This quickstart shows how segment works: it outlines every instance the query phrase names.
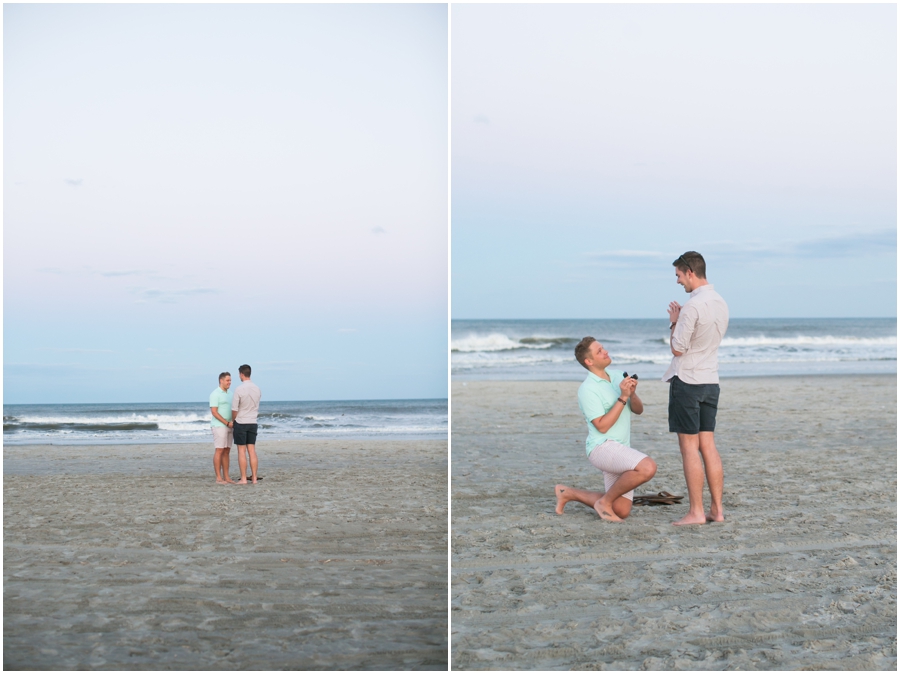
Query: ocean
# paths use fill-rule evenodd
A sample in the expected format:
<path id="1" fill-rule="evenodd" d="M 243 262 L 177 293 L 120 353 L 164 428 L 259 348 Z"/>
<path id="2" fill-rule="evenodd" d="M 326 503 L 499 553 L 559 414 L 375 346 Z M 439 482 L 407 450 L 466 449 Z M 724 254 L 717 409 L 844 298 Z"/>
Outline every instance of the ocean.
<path id="1" fill-rule="evenodd" d="M 207 400 L 187 403 L 3 405 L 3 441 L 7 445 L 44 444 L 122 444 L 211 442 L 210 422 L 211 416 Z M 374 400 L 350 401 L 262 402 L 259 417 L 260 431 L 258 443 L 263 445 L 267 439 L 310 438 L 384 439 L 446 439 L 448 435 L 448 399 L 426 399 L 422 400 Z"/>
<path id="2" fill-rule="evenodd" d="M 587 334 L 604 344 L 613 360 L 611 368 L 620 368 L 644 378 L 661 378 L 670 362 L 668 319 L 492 320 L 453 320 L 451 324 L 451 373 L 454 380 L 581 380 L 586 372 L 574 359 L 574 346 Z M 720 377 L 783 375 L 897 373 L 897 334 L 895 318 L 814 319 L 749 319 L 733 318 L 719 350 Z"/>

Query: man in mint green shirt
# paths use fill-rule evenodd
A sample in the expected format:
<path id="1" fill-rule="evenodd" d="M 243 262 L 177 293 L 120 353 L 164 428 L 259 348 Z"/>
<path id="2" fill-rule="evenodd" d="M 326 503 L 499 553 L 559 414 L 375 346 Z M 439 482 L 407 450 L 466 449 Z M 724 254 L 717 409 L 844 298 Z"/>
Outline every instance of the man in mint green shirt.
<path id="1" fill-rule="evenodd" d="M 213 464 L 217 483 L 222 484 L 229 483 L 234 484 L 229 475 L 230 449 L 233 443 L 233 429 L 231 402 L 232 398 L 228 391 L 231 385 L 231 376 L 229 372 L 224 372 L 219 375 L 219 387 L 210 394 L 210 407 L 212 416 L 211 425 L 215 449 Z"/>
<path id="2" fill-rule="evenodd" d="M 578 489 L 559 484 L 555 488 L 557 499 L 556 513 L 561 515 L 567 502 L 574 500 L 594 508 L 602 519 L 620 523 L 630 514 L 634 488 L 649 481 L 656 473 L 656 463 L 648 456 L 630 447 L 631 413 L 642 414 L 643 403 L 636 393 L 637 379 L 625 376 L 624 371 L 606 370 L 612 361 L 604 347 L 592 337 L 585 337 L 575 348 L 576 359 L 589 373 L 579 389 L 578 402 L 588 427 L 586 447 L 589 462 L 604 473 L 606 493 Z"/>

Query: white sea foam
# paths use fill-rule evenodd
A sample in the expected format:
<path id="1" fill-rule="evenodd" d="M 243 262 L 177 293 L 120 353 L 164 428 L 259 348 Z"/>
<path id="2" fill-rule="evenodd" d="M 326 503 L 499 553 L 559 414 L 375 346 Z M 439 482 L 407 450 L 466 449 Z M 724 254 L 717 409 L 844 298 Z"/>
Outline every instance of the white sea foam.
<path id="1" fill-rule="evenodd" d="M 194 414 L 178 414 L 174 415 L 158 414 L 130 414 L 99 416 L 86 415 L 82 416 L 43 416 L 26 414 L 14 417 L 18 423 L 72 425 L 104 425 L 127 424 L 174 423 L 183 424 L 209 421 L 211 416 L 202 416 Z"/>
<path id="2" fill-rule="evenodd" d="M 853 347 L 868 346 L 881 347 L 896 346 L 897 342 L 896 336 L 870 338 L 847 336 L 812 336 L 800 335 L 792 337 L 768 337 L 762 335 L 758 336 L 734 338 L 724 337 L 721 343 L 721 347 L 753 347 L 757 346 L 774 347 L 787 347 L 808 346 L 815 347 L 848 346 Z"/>
<path id="3" fill-rule="evenodd" d="M 451 341 L 451 351 L 466 353 L 477 352 L 493 352 L 523 348 L 519 342 L 501 334 L 492 334 L 484 336 L 477 336 L 473 335 L 465 338 Z"/>
<path id="4" fill-rule="evenodd" d="M 487 335 L 470 335 L 463 338 L 451 340 L 451 351 L 466 353 L 467 352 L 491 352 L 522 349 L 530 349 L 541 350 L 548 349 L 554 346 L 553 338 L 531 337 L 527 339 L 536 341 L 524 343 L 518 339 L 514 339 L 500 333 L 492 333 Z"/>

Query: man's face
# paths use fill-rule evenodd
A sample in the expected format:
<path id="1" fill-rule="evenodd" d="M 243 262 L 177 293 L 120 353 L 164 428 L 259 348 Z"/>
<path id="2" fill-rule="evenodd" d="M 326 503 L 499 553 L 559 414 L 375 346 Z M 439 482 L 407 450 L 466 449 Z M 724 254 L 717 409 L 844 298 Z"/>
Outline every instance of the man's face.
<path id="1" fill-rule="evenodd" d="M 596 341 L 591 343 L 589 350 L 589 354 L 585 359 L 586 363 L 594 367 L 606 368 L 611 362 L 611 360 L 608 353 L 601 343 Z"/>
<path id="2" fill-rule="evenodd" d="M 678 284 L 683 286 L 686 293 L 691 293 L 694 289 L 694 284 L 695 276 L 689 271 L 683 271 L 676 267 L 676 279 Z"/>
<path id="3" fill-rule="evenodd" d="M 231 376 L 227 376 L 220 380 L 220 386 L 222 390 L 226 391 L 230 388 L 231 384 Z"/>

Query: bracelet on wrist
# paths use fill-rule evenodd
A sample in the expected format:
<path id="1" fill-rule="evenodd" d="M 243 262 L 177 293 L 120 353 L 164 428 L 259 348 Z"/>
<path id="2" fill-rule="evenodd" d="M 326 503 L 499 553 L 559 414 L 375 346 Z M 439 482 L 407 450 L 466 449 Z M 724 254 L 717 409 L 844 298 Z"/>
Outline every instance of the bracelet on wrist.
<path id="1" fill-rule="evenodd" d="M 627 405 L 627 401 L 623 399 L 620 397 L 619 399 L 618 397 L 618 402 L 620 402 L 624 405 Z"/>

